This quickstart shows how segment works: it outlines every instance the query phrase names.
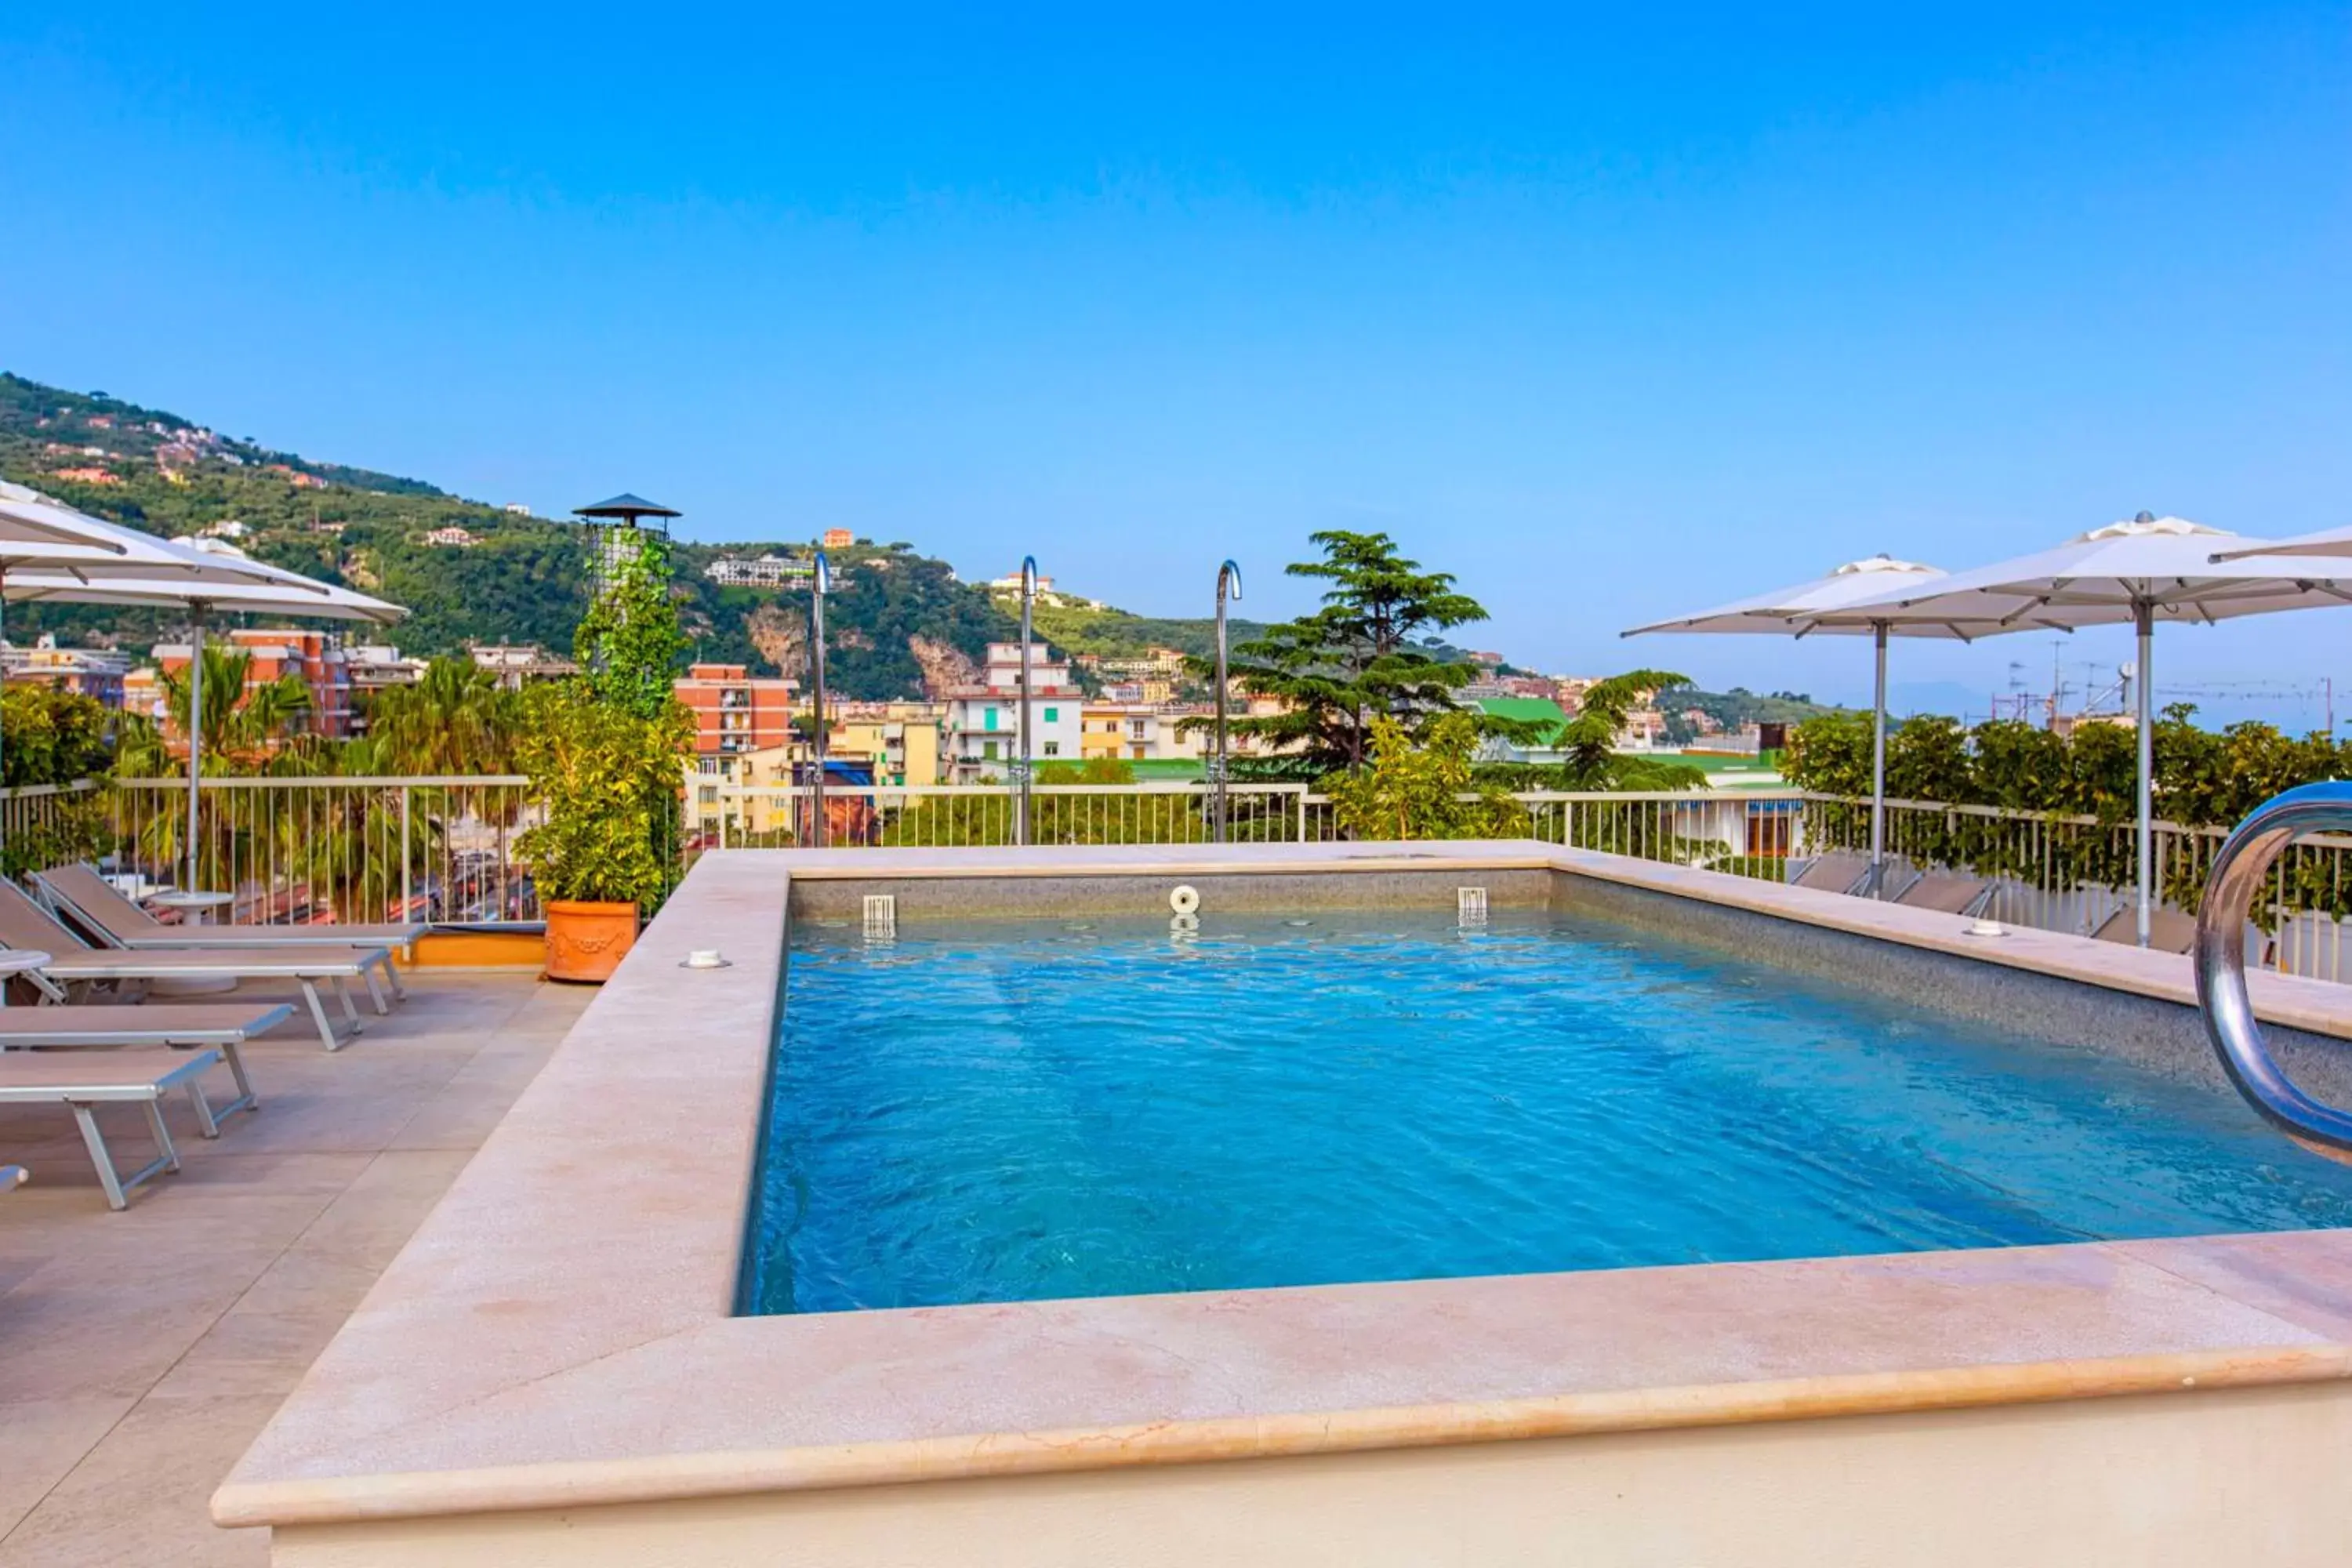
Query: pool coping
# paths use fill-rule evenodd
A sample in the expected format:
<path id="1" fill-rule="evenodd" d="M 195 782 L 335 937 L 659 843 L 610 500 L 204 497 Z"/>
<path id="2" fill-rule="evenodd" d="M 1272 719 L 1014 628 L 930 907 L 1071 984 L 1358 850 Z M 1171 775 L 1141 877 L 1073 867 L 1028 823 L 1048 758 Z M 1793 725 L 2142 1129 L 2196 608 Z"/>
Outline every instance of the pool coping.
<path id="1" fill-rule="evenodd" d="M 2352 1232 L 2312 1232 L 763 1318 L 731 1316 L 793 879 L 1551 868 L 2178 1002 L 2192 1001 L 2187 960 L 2041 931 L 1972 939 L 1957 918 L 1523 840 L 1370 851 L 1359 845 L 709 853 L 214 1497 L 223 1525 L 312 1524 L 1447 1444 L 2341 1379 L 2352 1374 Z M 2256 975 L 2256 1007 L 2270 1021 L 2352 1038 L 2352 988 Z M 732 964 L 712 972 L 680 966 L 717 933 Z"/>

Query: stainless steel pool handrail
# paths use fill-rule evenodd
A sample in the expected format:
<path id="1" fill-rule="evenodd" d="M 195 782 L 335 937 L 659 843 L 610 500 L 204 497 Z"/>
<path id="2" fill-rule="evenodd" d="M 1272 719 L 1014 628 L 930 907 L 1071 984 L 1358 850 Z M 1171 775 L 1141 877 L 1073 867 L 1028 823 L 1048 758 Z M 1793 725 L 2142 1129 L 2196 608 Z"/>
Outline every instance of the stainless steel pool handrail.
<path id="1" fill-rule="evenodd" d="M 2196 989 L 2209 1037 L 2232 1086 L 2260 1114 L 2292 1136 L 2335 1151 L 2352 1152 L 2352 1114 L 2312 1100 L 2286 1077 L 2272 1056 L 2251 1002 L 2245 971 L 2245 918 L 2273 862 L 2294 838 L 2311 832 L 2352 830 L 2352 784 L 2325 782 L 2284 792 L 2254 811 L 2232 831 L 2212 862 L 2200 907 L 2193 952 Z"/>

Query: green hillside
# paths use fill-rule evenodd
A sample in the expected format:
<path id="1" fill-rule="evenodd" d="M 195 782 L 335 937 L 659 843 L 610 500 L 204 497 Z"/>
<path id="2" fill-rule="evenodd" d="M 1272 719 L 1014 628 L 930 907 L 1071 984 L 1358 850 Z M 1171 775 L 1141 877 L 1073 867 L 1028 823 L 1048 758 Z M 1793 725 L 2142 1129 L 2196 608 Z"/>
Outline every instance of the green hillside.
<path id="1" fill-rule="evenodd" d="M 392 636 L 412 655 L 459 655 L 470 642 L 534 642 L 564 652 L 584 605 L 591 551 L 582 528 L 457 498 L 422 481 L 303 458 L 221 436 L 180 416 L 95 393 L 75 394 L 0 373 L 0 474 L 94 514 L 173 537 L 233 520 L 247 530 L 236 542 L 255 556 L 406 605 L 413 614 Z M 1013 626 L 981 590 L 957 583 L 949 565 L 902 547 L 859 546 L 835 552 L 836 592 L 829 605 L 829 672 L 835 690 L 857 699 L 914 696 L 957 675 Z M 721 554 L 805 553 L 806 542 L 713 545 L 680 542 L 677 552 L 682 616 L 700 658 L 742 663 L 765 672 L 802 673 L 805 645 L 804 595 L 719 586 L 703 570 Z M 10 609 L 7 635 L 21 641 L 44 631 L 142 650 L 185 625 L 179 613 L 42 605 Z M 427 544 L 426 533 L 455 524 L 476 539 L 469 547 Z"/>
<path id="2" fill-rule="evenodd" d="M 1214 651 L 1213 618 L 1181 619 L 1140 616 L 1113 608 L 1099 609 L 1040 604 L 1033 607 L 1033 625 L 1065 653 L 1099 655 L 1111 658 L 1140 655 L 1153 647 L 1171 647 L 1195 657 L 1209 658 Z M 1228 643 L 1236 644 L 1258 634 L 1262 628 L 1255 623 L 1228 618 Z M 1017 615 L 1017 604 L 1008 597 L 1005 601 L 1012 614 Z"/>
<path id="3" fill-rule="evenodd" d="M 584 605 L 591 555 L 588 534 L 574 523 L 524 515 L 457 497 L 422 480 L 312 459 L 218 433 L 182 416 L 97 393 L 74 393 L 0 373 L 0 477 L 29 485 L 90 513 L 173 537 L 233 520 L 246 527 L 236 542 L 257 557 L 404 604 L 412 616 L 390 636 L 410 655 L 457 655 L 475 642 L 537 643 L 563 653 Z M 837 582 L 828 606 L 828 671 L 835 690 L 865 700 L 919 696 L 968 678 L 988 641 L 1014 636 L 1017 609 L 906 544 L 863 542 L 831 553 Z M 806 668 L 806 592 L 721 586 L 705 574 L 720 556 L 807 555 L 805 540 L 712 544 L 678 542 L 676 586 L 695 658 L 800 676 Z M 1203 658 L 1213 650 L 1212 619 L 1148 617 L 1067 604 L 1037 606 L 1038 634 L 1064 652 L 1131 657 L 1164 646 Z M 182 632 L 185 618 L 176 612 L 26 605 L 9 608 L 6 632 L 17 641 L 51 630 L 64 640 L 126 647 L 136 653 Z M 473 536 L 470 547 L 428 544 L 426 534 L 454 525 Z M 1259 633 L 1258 624 L 1234 619 L 1229 628 L 1236 644 Z"/>

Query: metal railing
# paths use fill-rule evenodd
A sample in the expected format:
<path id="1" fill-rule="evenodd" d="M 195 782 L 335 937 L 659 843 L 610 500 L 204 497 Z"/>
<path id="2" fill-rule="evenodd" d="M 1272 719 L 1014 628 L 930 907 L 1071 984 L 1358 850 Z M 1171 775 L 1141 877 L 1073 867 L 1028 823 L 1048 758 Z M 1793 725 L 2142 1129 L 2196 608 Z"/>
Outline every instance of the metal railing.
<path id="1" fill-rule="evenodd" d="M 1891 799 L 1885 808 L 1887 858 L 1896 870 L 1895 887 L 1910 870 L 1944 870 L 1979 877 L 1994 889 L 1987 914 L 2006 923 L 2087 935 L 2134 908 L 2136 878 L 2135 824 L 2083 815 L 2027 812 L 1998 807 Z M 2352 939 L 2342 918 L 2352 911 L 2352 836 L 2322 833 L 2287 844 L 2265 866 L 2261 892 L 2248 907 L 2263 968 L 2338 983 L 2352 978 Z M 2158 821 L 2152 826 L 2152 852 L 2160 909 L 2185 919 L 2199 909 L 2215 860 L 2231 830 Z M 1866 854 L 1869 839 L 1866 799 L 1808 795 L 1801 837 L 1807 854 L 1835 850 Z"/>
<path id="2" fill-rule="evenodd" d="M 1514 831 L 1550 842 L 1777 878 L 1794 846 L 1804 796 L 1796 792 L 1601 794 L 1538 791 L 1513 795 L 1525 813 Z M 836 847 L 878 847 L 1009 846 L 1013 843 L 1013 789 L 1006 785 L 882 786 L 832 784 L 824 791 L 830 841 Z M 1127 785 L 1036 785 L 1033 789 L 1037 844 L 1176 844 L 1211 841 L 1210 790 L 1203 783 L 1170 783 Z M 698 781 L 689 798 L 688 827 L 693 847 L 780 847 L 813 841 L 810 791 L 802 785 L 746 786 Z M 1345 837 L 1334 801 L 1297 783 L 1229 784 L 1230 837 L 1236 842 L 1334 842 Z"/>
<path id="3" fill-rule="evenodd" d="M 864 786 L 832 781 L 823 792 L 829 847 L 1009 846 L 1014 843 L 1018 790 L 1009 784 Z M 1138 784 L 1032 785 L 1030 842 L 1034 845 L 1128 845 L 1206 843 L 1213 837 L 1209 788 L 1194 782 Z M 782 847 L 815 842 L 813 793 L 807 786 L 717 784 L 698 781 L 689 792 L 687 817 L 688 852 L 724 847 Z M 1235 842 L 1297 841 L 1305 833 L 1304 784 L 1258 784 L 1228 786 L 1229 837 Z"/>
<path id="4" fill-rule="evenodd" d="M 104 834 L 107 805 L 105 786 L 97 781 L 86 780 L 66 784 L 20 786 L 0 790 L 0 870 L 13 872 L 36 868 L 72 851 L 78 845 Z"/>
<path id="5" fill-rule="evenodd" d="M 513 840 L 531 821 L 526 778 L 511 775 L 420 777 L 226 777 L 202 781 L 197 879 L 205 887 L 237 895 L 228 915 L 242 921 L 297 923 L 425 920 L 442 923 L 483 924 L 537 921 L 541 913 L 536 891 L 513 856 Z M 142 885 L 176 886 L 185 879 L 185 780 L 131 779 L 112 782 L 107 845 L 116 874 Z"/>
<path id="6" fill-rule="evenodd" d="M 200 879 L 238 894 L 236 919 L 292 922 L 418 918 L 448 923 L 531 922 L 541 916 L 537 891 L 514 856 L 514 839 L 534 821 L 523 777 L 221 778 L 204 781 Z M 1867 802 L 1790 790 L 1635 793 L 1520 792 L 1513 831 L 1558 844 L 1781 880 L 1792 863 L 1828 850 L 1867 851 Z M 2096 818 L 1897 800 L 1887 804 L 1887 842 L 1898 886 L 1911 869 L 1964 872 L 1993 885 L 1990 914 L 2007 923 L 2084 933 L 2131 905 L 2132 826 Z M 0 858 L 12 872 L 67 858 L 100 858 L 134 885 L 176 886 L 184 879 L 185 780 L 134 779 L 0 792 Z M 2352 911 L 2352 836 L 2325 834 L 2294 841 L 2268 864 L 2253 921 L 2263 965 L 2318 979 L 2352 980 L 2345 916 Z M 834 784 L 824 793 L 831 843 L 838 847 L 1001 846 L 1013 843 L 1013 792 L 1009 785 L 873 786 Z M 1034 786 L 1036 844 L 1181 844 L 1211 841 L 1208 789 L 1200 782 Z M 688 775 L 684 792 L 685 859 L 714 847 L 791 847 L 813 841 L 813 801 L 805 785 L 742 785 Z M 1334 802 L 1300 784 L 1232 784 L 1230 837 L 1236 842 L 1330 842 L 1345 837 Z M 2171 910 L 2194 910 L 2225 831 L 2159 823 L 2154 832 L 2159 885 Z"/>

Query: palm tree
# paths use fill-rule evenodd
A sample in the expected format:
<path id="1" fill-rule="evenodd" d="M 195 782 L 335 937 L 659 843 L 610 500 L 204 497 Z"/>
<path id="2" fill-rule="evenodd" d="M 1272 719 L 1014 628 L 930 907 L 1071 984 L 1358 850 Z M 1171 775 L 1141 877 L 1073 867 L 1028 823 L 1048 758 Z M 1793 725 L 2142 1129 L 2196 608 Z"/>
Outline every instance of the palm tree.
<path id="1" fill-rule="evenodd" d="M 436 658 L 415 684 L 389 689 L 376 695 L 369 717 L 370 764 L 388 774 L 440 775 L 505 772 L 510 766 L 518 716 L 516 695 L 500 688 L 492 673 L 463 659 Z"/>
<path id="2" fill-rule="evenodd" d="M 248 649 L 207 646 L 203 651 L 203 711 L 199 724 L 191 725 L 192 688 L 187 667 L 162 673 L 168 728 L 185 739 L 192 731 L 201 736 L 207 764 L 230 774 L 260 772 L 290 740 L 294 723 L 310 706 L 310 692 L 300 678 L 289 670 L 270 682 L 247 689 L 253 657 Z"/>
<path id="3" fill-rule="evenodd" d="M 432 895 L 433 872 L 454 825 L 470 819 L 502 832 L 510 826 L 521 795 L 512 790 L 355 784 L 308 791 L 302 812 L 281 822 L 278 852 L 281 861 L 342 920 L 408 919 L 417 911 L 400 906 L 397 896 L 404 887 Z M 415 684 L 385 689 L 373 699 L 366 734 L 344 743 L 330 763 L 312 771 L 339 773 L 351 780 L 497 773 L 510 767 L 518 726 L 519 700 L 488 672 L 464 659 L 434 659 Z"/>
<path id="4" fill-rule="evenodd" d="M 166 719 L 163 726 L 126 717 L 118 749 L 117 774 L 123 777 L 163 777 L 176 770 L 185 754 L 185 738 L 193 732 L 201 739 L 206 771 L 215 775 L 247 775 L 268 772 L 303 771 L 317 751 L 314 739 L 292 733 L 294 723 L 310 705 L 310 689 L 291 671 L 247 690 L 253 656 L 249 650 L 209 646 L 202 651 L 202 713 L 192 715 L 195 697 L 187 667 L 161 674 Z M 184 820 L 177 809 L 157 809 L 134 829 L 141 854 L 153 866 L 177 865 L 184 856 Z M 226 812 L 208 812 L 202 847 L 215 879 L 242 861 L 236 848 L 252 835 Z M 181 738 L 174 757 L 173 734 Z"/>

